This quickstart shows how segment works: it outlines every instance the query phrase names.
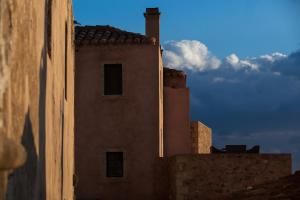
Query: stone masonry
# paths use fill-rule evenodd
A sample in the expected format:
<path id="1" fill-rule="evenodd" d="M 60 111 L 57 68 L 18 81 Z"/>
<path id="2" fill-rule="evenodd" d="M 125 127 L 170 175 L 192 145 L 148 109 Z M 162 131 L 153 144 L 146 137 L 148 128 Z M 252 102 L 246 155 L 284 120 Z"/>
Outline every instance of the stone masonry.
<path id="1" fill-rule="evenodd" d="M 198 121 L 194 121 L 190 123 L 191 133 L 191 135 L 193 143 L 192 142 L 193 153 L 200 154 L 207 154 L 211 153 L 212 139 L 212 132 L 211 128 L 208 127 L 202 123 Z"/>
<path id="2" fill-rule="evenodd" d="M 291 154 L 200 154 L 198 155 L 192 155 L 174 156 L 168 160 L 169 186 L 170 199 L 175 200 L 193 200 L 197 199 L 206 200 L 214 200 L 224 195 L 234 192 L 252 187 L 255 185 L 274 180 L 291 174 Z"/>

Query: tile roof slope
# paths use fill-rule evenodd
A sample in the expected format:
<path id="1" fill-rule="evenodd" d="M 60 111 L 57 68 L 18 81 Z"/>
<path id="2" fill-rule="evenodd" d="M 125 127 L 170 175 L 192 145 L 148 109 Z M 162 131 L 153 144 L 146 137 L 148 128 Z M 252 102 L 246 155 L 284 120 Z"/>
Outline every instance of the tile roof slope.
<path id="1" fill-rule="evenodd" d="M 108 26 L 102 26 L 96 25 L 98 26 L 76 26 L 75 29 L 75 43 L 77 46 L 86 45 L 95 45 L 116 44 L 155 44 L 155 38 L 151 38 L 141 34 L 137 33 L 128 32 L 114 27 Z"/>

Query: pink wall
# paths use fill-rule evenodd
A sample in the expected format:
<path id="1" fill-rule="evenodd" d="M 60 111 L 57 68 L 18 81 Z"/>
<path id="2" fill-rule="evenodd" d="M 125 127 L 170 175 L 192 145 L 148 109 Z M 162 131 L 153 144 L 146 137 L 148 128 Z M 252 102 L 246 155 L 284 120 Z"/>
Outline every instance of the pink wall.
<path id="1" fill-rule="evenodd" d="M 159 158 L 159 148 L 160 120 L 160 100 L 162 95 L 159 94 L 161 82 L 159 74 L 162 70 L 162 66 L 159 59 L 160 53 L 160 49 L 158 45 L 148 44 L 144 45 L 124 44 L 119 45 L 82 46 L 76 53 L 75 92 L 75 136 L 76 174 L 78 178 L 78 183 L 76 189 L 76 196 L 79 198 L 96 198 L 108 200 L 121 200 L 125 199 L 136 200 L 151 200 L 155 199 L 154 182 L 156 179 L 154 173 L 155 160 Z M 107 96 L 103 95 L 103 72 L 104 64 L 111 64 L 113 63 L 121 63 L 123 67 L 123 94 L 120 96 Z M 106 178 L 106 170 L 105 153 L 108 151 L 124 151 L 124 177 L 120 178 Z"/>
<path id="2" fill-rule="evenodd" d="M 186 86 L 186 75 L 182 72 L 176 70 L 164 68 L 164 117 L 165 151 L 165 156 L 169 156 L 181 154 L 188 154 L 192 153 L 192 140 L 190 132 L 190 120 L 189 113 L 190 115 L 189 106 L 189 90 Z"/>
<path id="3" fill-rule="evenodd" d="M 185 88 L 175 89 L 167 87 L 164 87 L 164 123 L 165 145 L 165 156 L 169 156 L 181 154 L 187 154 L 192 153 L 192 141 L 190 133 L 189 116 L 189 89 Z"/>

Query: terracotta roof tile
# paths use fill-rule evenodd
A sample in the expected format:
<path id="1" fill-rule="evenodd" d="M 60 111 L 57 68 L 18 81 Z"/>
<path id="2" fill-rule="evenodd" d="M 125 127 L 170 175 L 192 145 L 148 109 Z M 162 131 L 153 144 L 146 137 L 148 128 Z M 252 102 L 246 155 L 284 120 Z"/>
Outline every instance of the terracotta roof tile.
<path id="1" fill-rule="evenodd" d="M 144 35 L 136 33 L 129 32 L 116 28 L 109 26 L 100 26 L 96 25 L 98 26 L 76 26 L 75 29 L 75 43 L 77 46 L 86 45 L 95 45 L 116 44 L 155 44 L 155 38 L 150 38 Z"/>

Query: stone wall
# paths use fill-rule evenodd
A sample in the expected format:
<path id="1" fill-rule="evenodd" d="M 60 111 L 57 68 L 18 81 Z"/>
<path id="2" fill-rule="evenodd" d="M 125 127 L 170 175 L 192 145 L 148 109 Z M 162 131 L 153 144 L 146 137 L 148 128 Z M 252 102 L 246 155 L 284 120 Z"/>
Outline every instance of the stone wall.
<path id="1" fill-rule="evenodd" d="M 17 145 L 22 145 L 27 153 L 26 163 L 20 168 L 9 174 L 7 199 L 73 199 L 73 188 L 72 184 L 73 170 L 73 130 L 74 122 L 73 118 L 74 102 L 74 64 L 73 21 L 72 4 L 71 0 L 22 0 L 0 0 L 0 109 L 0 134 Z M 0 172 L 1 184 L 6 182 L 8 172 Z M 10 157 L 15 157 L 14 152 Z M 2 184 L 2 188 L 7 187 Z"/>
<path id="2" fill-rule="evenodd" d="M 300 181 L 300 171 L 296 171 L 294 175 L 284 177 L 277 180 L 275 180 L 249 188 L 245 190 L 239 191 L 229 195 L 227 195 L 220 199 L 214 199 L 217 200 L 288 200 L 288 199 L 292 200 L 296 200 L 300 199 L 300 189 L 299 185 Z"/>
<path id="3" fill-rule="evenodd" d="M 190 123 L 190 126 L 191 132 L 193 153 L 204 154 L 212 153 L 210 149 L 212 145 L 212 132 L 211 128 L 208 127 L 202 123 L 198 121 L 194 121 Z"/>
<path id="4" fill-rule="evenodd" d="M 198 199 L 205 200 L 209 199 L 211 200 L 216 199 L 222 195 L 241 190 L 246 189 L 255 185 L 280 178 L 291 174 L 291 154 L 206 154 L 200 154 L 198 155 L 193 155 L 175 156 L 169 159 L 168 167 L 170 188 L 170 199 L 175 200 L 189 200 Z"/>

